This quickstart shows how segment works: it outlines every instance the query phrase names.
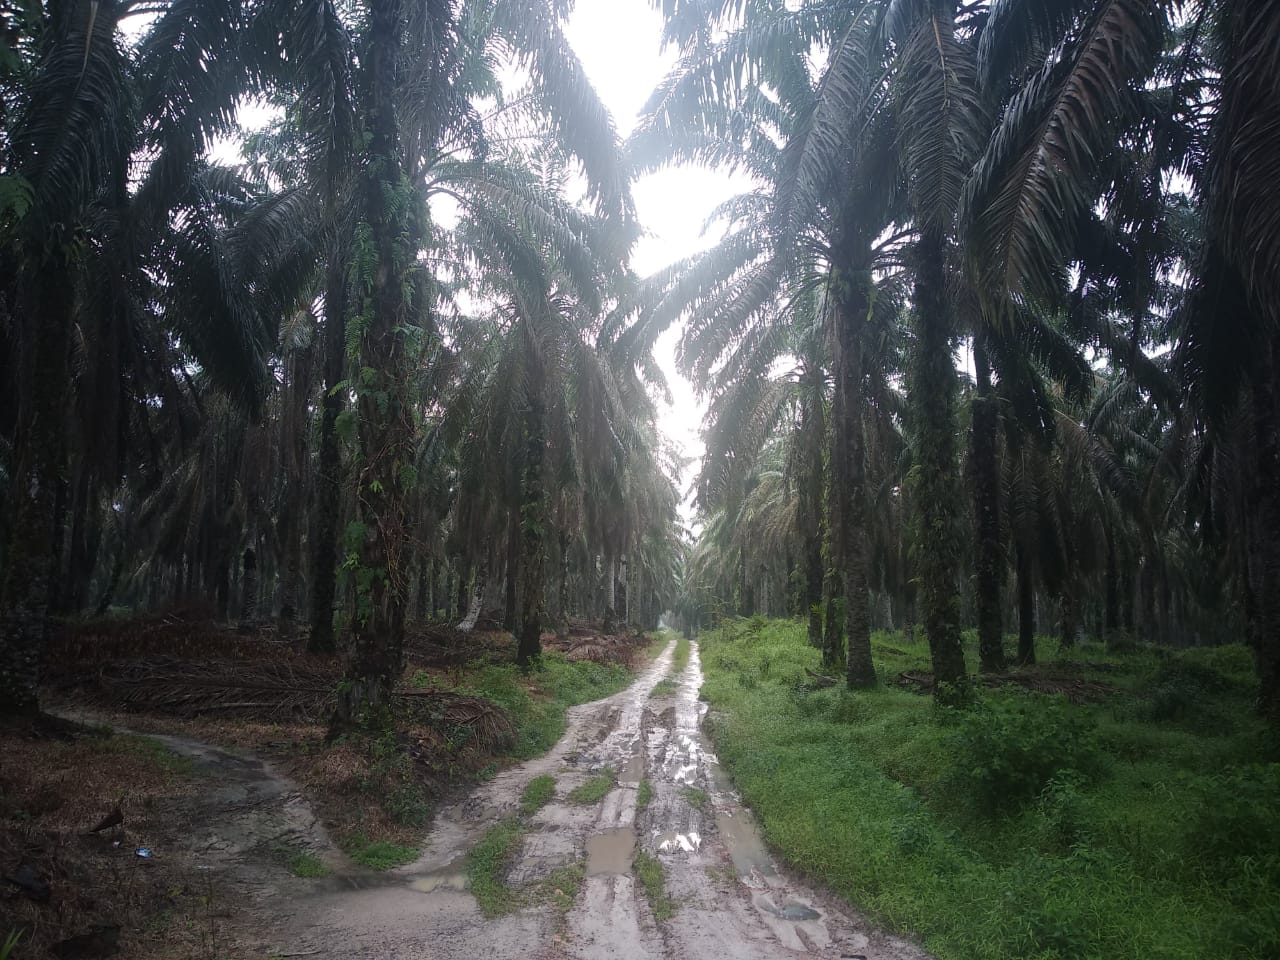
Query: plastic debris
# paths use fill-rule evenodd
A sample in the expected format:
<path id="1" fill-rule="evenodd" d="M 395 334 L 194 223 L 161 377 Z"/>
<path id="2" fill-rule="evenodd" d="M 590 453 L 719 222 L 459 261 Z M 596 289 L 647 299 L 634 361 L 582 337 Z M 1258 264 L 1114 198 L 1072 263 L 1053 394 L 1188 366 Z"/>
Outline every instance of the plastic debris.
<path id="1" fill-rule="evenodd" d="M 140 847 L 135 850 L 135 855 L 140 858 L 148 859 L 153 857 L 153 851 L 147 847 Z"/>

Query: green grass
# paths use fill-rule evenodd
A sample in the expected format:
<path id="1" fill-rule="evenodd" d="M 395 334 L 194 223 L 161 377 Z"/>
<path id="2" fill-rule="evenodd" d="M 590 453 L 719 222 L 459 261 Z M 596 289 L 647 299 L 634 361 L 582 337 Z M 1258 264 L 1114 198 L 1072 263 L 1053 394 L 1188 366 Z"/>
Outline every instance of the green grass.
<path id="1" fill-rule="evenodd" d="M 612 769 L 608 768 L 572 790 L 567 796 L 567 800 L 572 803 L 582 805 L 593 804 L 603 799 L 613 788 L 616 782 L 616 774 Z"/>
<path id="2" fill-rule="evenodd" d="M 522 815 L 529 816 L 536 812 L 552 800 L 554 796 L 556 783 L 555 778 L 550 775 L 541 775 L 532 779 L 525 788 L 522 794 L 520 804 L 520 811 Z"/>
<path id="3" fill-rule="evenodd" d="M 523 902 L 542 903 L 550 903 L 560 914 L 565 914 L 572 908 L 585 877 L 585 872 L 582 864 L 572 864 L 555 868 L 547 877 L 531 885 L 530 889 L 523 892 L 522 898 Z"/>
<path id="4" fill-rule="evenodd" d="M 566 711 L 570 706 L 603 698 L 624 689 L 634 679 L 628 670 L 620 665 L 567 660 L 560 653 L 548 652 L 543 655 L 536 669 L 526 678 L 514 664 L 473 666 L 464 671 L 460 684 L 448 688 L 459 693 L 487 698 L 504 707 L 510 714 L 517 728 L 516 742 L 507 756 L 516 760 L 528 759 L 546 752 L 564 733 Z M 437 678 L 422 677 L 429 683 Z"/>
<path id="5" fill-rule="evenodd" d="M 397 844 L 387 841 L 362 842 L 356 841 L 351 846 L 348 852 L 353 861 L 374 870 L 388 870 L 413 861 L 419 853 L 415 847 Z"/>
<path id="6" fill-rule="evenodd" d="M 652 691 L 652 696 L 657 697 L 661 697 L 668 696 L 675 693 L 678 689 L 678 685 L 675 680 L 668 677 L 659 681 L 654 687 Z"/>
<path id="7" fill-rule="evenodd" d="M 512 818 L 500 822 L 490 829 L 468 854 L 465 868 L 468 889 L 475 898 L 484 916 L 491 918 L 504 915 L 526 905 L 550 904 L 562 915 L 572 908 L 585 876 L 583 864 L 573 863 L 554 868 L 546 877 L 522 887 L 514 887 L 506 882 L 506 875 L 523 842 L 528 827 L 521 818 Z"/>
<path id="8" fill-rule="evenodd" d="M 320 858 L 309 852 L 301 851 L 287 854 L 285 864 L 287 869 L 295 876 L 301 878 L 319 878 L 328 875 L 328 868 Z"/>
<path id="9" fill-rule="evenodd" d="M 648 807 L 652 800 L 654 793 L 652 782 L 647 778 L 642 778 L 638 786 L 637 791 L 636 805 L 638 811 L 643 811 Z"/>
<path id="10" fill-rule="evenodd" d="M 486 833 L 467 855 L 466 872 L 468 887 L 486 917 L 500 916 L 514 909 L 520 903 L 517 894 L 505 881 L 506 874 L 523 840 L 526 829 L 522 821 L 513 818 L 499 822 Z"/>
<path id="11" fill-rule="evenodd" d="M 964 713 L 935 708 L 929 698 L 889 685 L 854 694 L 838 688 L 809 691 L 805 669 L 819 670 L 819 652 L 808 646 L 801 623 L 756 620 L 734 622 L 701 638 L 705 696 L 712 706 L 709 727 L 722 763 L 760 819 L 766 841 L 799 869 L 822 880 L 889 928 L 917 937 L 940 960 L 1195 960 L 1211 956 L 1256 960 L 1280 955 L 1280 766 L 1275 741 L 1251 710 L 1256 689 L 1248 651 L 1241 647 L 1165 652 L 1114 653 L 1092 644 L 1046 659 L 1038 673 L 1078 676 L 1111 684 L 1115 692 L 1102 704 L 1070 707 L 1061 697 L 982 691 L 977 709 Z M 872 651 L 882 680 L 905 670 L 928 669 L 928 646 L 893 635 L 876 635 Z M 996 813 L 983 798 L 1010 781 L 1030 799 Z M 1041 650 L 1048 655 L 1057 645 L 1045 638 Z"/>
<path id="12" fill-rule="evenodd" d="M 677 675 L 683 672 L 686 668 L 688 664 L 690 652 L 690 641 L 686 638 L 682 636 L 677 641 L 673 652 L 672 665 L 672 672 Z"/>
<path id="13" fill-rule="evenodd" d="M 633 868 L 656 920 L 660 922 L 670 919 L 675 914 L 675 903 L 666 892 L 664 872 L 660 862 L 645 851 L 637 851 L 633 861 Z"/>
<path id="14" fill-rule="evenodd" d="M 701 789 L 686 787 L 684 790 L 684 796 L 687 802 L 694 808 L 704 812 L 709 809 L 710 799 L 707 793 Z"/>

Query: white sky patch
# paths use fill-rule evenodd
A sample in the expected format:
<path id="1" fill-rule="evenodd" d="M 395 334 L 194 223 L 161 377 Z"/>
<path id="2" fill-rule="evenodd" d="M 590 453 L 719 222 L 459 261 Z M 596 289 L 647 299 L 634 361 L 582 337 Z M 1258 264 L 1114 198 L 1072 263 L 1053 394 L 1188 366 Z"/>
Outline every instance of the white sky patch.
<path id="1" fill-rule="evenodd" d="M 579 0 L 565 30 L 599 96 L 612 114 L 623 139 L 631 132 L 649 95 L 677 60 L 674 50 L 661 50 L 662 16 L 645 0 Z M 648 275 L 676 261 L 712 246 L 721 236 L 717 230 L 704 235 L 701 227 L 716 206 L 748 187 L 746 178 L 732 178 L 726 173 L 688 166 L 667 169 L 641 177 L 633 186 L 638 218 L 646 233 L 636 247 L 632 265 L 639 275 Z M 699 402 L 691 384 L 676 370 L 675 353 L 681 330 L 675 325 L 657 341 L 654 357 L 666 376 L 674 403 L 668 406 L 660 404 L 659 426 L 694 462 L 679 481 L 685 493 L 704 451 L 700 433 L 705 405 Z M 692 506 L 686 499 L 684 511 L 689 520 Z"/>

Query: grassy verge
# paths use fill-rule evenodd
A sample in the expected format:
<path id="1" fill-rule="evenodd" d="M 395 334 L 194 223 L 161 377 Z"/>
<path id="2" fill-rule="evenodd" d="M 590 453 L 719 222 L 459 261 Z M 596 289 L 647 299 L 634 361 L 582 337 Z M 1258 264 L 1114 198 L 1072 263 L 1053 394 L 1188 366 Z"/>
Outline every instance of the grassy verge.
<path id="1" fill-rule="evenodd" d="M 420 671 L 410 678 L 413 685 L 486 700 L 498 705 L 510 722 L 510 734 L 501 739 L 479 739 L 473 726 L 460 726 L 454 731 L 420 727 L 413 719 L 397 718 L 395 731 L 378 738 L 347 737 L 332 745 L 311 742 L 295 755 L 290 767 L 319 799 L 335 839 L 354 860 L 373 869 L 387 869 L 412 860 L 432 813 L 434 798 L 447 786 L 487 776 L 504 764 L 537 756 L 551 747 L 564 732 L 566 711 L 570 706 L 608 696 L 628 686 L 634 675 L 621 665 L 569 660 L 557 653 L 546 653 L 537 669 L 527 676 L 510 664 L 474 663 L 460 669 Z M 538 778 L 522 801 L 525 814 L 532 813 L 554 794 L 554 780 Z M 430 744 L 428 765 L 411 758 L 410 751 L 422 755 L 424 744 Z"/>
<path id="2" fill-rule="evenodd" d="M 633 868 L 656 920 L 661 922 L 671 918 L 675 911 L 675 904 L 671 897 L 666 893 L 664 872 L 660 861 L 641 849 L 636 853 L 633 862 Z"/>
<path id="3" fill-rule="evenodd" d="M 521 820 L 513 818 L 503 821 L 491 828 L 468 854 L 466 864 L 468 887 L 486 917 L 498 916 L 513 909 L 517 902 L 516 891 L 505 883 L 506 873 L 523 840 L 525 827 Z"/>
<path id="4" fill-rule="evenodd" d="M 460 674 L 422 674 L 414 678 L 421 686 L 439 686 L 457 693 L 486 698 L 502 706 L 511 716 L 516 726 L 516 741 L 505 756 L 517 760 L 529 759 L 547 751 L 564 733 L 566 711 L 571 706 L 605 697 L 624 689 L 634 677 L 622 665 L 569 660 L 559 653 L 546 653 L 535 671 L 526 677 L 512 664 L 469 667 Z"/>
<path id="5" fill-rule="evenodd" d="M 652 696 L 658 698 L 673 695 L 678 689 L 678 684 L 671 677 L 666 677 L 659 681 L 654 687 L 652 691 Z"/>
<path id="6" fill-rule="evenodd" d="M 303 851 L 290 852 L 286 850 L 283 854 L 286 868 L 295 876 L 301 878 L 319 878 L 328 875 L 328 869 L 322 860 L 313 854 Z"/>
<path id="7" fill-rule="evenodd" d="M 636 807 L 638 811 L 642 811 L 646 809 L 653 799 L 654 791 L 652 783 L 648 778 L 643 778 L 640 782 L 637 789 Z"/>
<path id="8" fill-rule="evenodd" d="M 684 671 L 688 664 L 690 652 L 690 641 L 686 638 L 682 636 L 677 640 L 673 653 L 672 666 L 672 673 L 677 676 Z"/>
<path id="9" fill-rule="evenodd" d="M 893 929 L 916 936 L 941 960 L 1062 960 L 1066 958 L 1197 960 L 1211 955 L 1254 960 L 1280 955 L 1280 774 L 1274 740 L 1251 712 L 1255 687 L 1249 655 L 1243 647 L 1116 655 L 1088 645 L 1032 670 L 1035 680 L 1086 681 L 1102 694 L 1093 705 L 1069 705 L 1064 698 L 1011 690 L 983 691 L 977 708 L 963 713 L 935 709 L 930 698 L 889 685 L 855 695 L 836 688 L 811 691 L 805 669 L 817 670 L 819 657 L 797 622 L 735 622 L 702 638 L 704 695 L 713 707 L 711 730 L 721 761 L 760 818 L 767 841 L 799 869 L 823 881 Z M 881 678 L 928 667 L 928 647 L 894 636 L 876 636 L 873 649 Z"/>
<path id="10" fill-rule="evenodd" d="M 551 801 L 554 796 L 556 783 L 554 776 L 548 774 L 535 777 L 526 786 L 521 796 L 520 809 L 523 816 L 530 816 Z"/>
<path id="11" fill-rule="evenodd" d="M 533 904 L 549 904 L 563 914 L 572 907 L 584 877 L 581 864 L 568 864 L 555 868 L 544 878 L 523 887 L 513 887 L 505 879 L 528 831 L 526 816 L 501 821 L 489 830 L 467 855 L 465 870 L 469 889 L 485 917 L 501 916 L 523 906 Z"/>
<path id="12" fill-rule="evenodd" d="M 607 768 L 572 790 L 567 796 L 568 801 L 575 804 L 586 805 L 595 803 L 603 799 L 614 787 L 616 780 L 616 773 L 611 769 Z"/>
<path id="13" fill-rule="evenodd" d="M 707 793 L 701 789 L 686 787 L 684 790 L 684 796 L 686 800 L 691 806 L 700 811 L 705 812 L 709 809 L 710 799 Z"/>

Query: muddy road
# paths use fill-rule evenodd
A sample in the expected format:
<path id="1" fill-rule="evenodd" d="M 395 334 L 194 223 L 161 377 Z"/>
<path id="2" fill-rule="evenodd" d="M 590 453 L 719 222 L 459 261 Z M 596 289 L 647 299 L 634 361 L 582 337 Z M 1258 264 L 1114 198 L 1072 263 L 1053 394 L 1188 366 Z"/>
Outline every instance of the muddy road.
<path id="1" fill-rule="evenodd" d="M 314 882 L 287 878 L 267 882 L 234 855 L 223 859 L 259 922 L 254 955 L 379 960 L 538 958 L 716 960 L 811 956 L 876 960 L 927 960 L 919 947 L 876 933 L 859 917 L 780 870 L 762 844 L 757 827 L 723 774 L 700 727 L 706 708 L 697 698 L 702 676 L 695 644 L 685 670 L 671 676 L 674 644 L 669 644 L 630 688 L 612 697 L 570 709 L 566 733 L 549 754 L 502 772 L 462 800 L 439 811 L 418 861 L 379 875 L 348 865 L 291 796 L 286 796 L 287 817 L 250 820 L 254 840 L 267 830 L 323 856 L 335 872 Z M 524 787 L 544 773 L 556 778 L 555 798 L 525 821 L 526 832 L 506 880 L 512 887 L 533 890 L 556 869 L 578 864 L 585 874 L 572 897 L 534 897 L 507 914 L 487 919 L 467 889 L 466 855 L 490 828 L 516 814 Z M 279 798 L 285 787 L 264 772 L 254 783 L 227 783 L 243 811 L 246 793 Z M 210 824 L 207 849 L 218 850 L 220 836 L 236 849 L 249 839 L 233 814 L 223 824 Z M 637 859 L 660 862 L 665 879 L 657 911 L 639 876 Z M 570 792 L 604 773 L 610 786 L 601 800 L 573 803 Z M 181 752 L 192 753 L 193 745 L 170 741 Z"/>

